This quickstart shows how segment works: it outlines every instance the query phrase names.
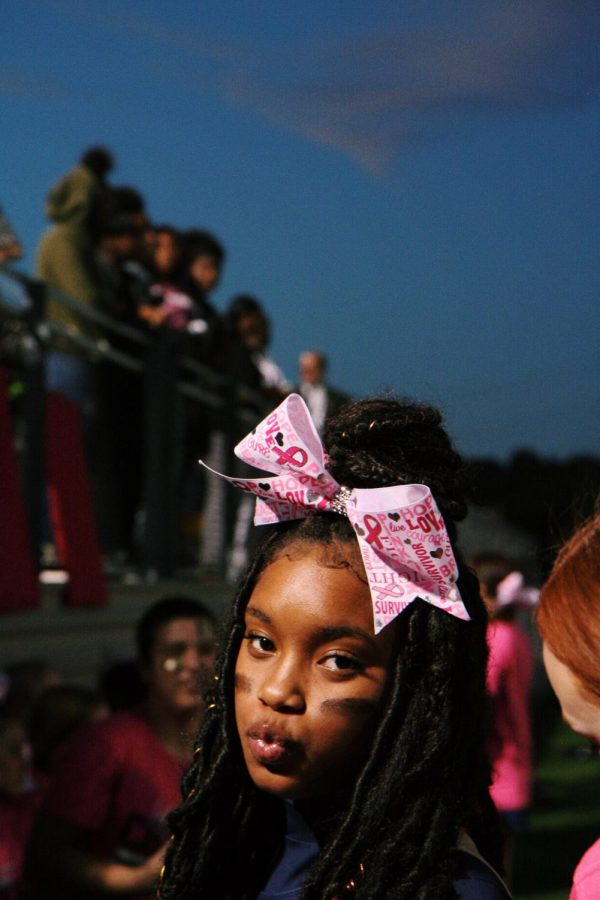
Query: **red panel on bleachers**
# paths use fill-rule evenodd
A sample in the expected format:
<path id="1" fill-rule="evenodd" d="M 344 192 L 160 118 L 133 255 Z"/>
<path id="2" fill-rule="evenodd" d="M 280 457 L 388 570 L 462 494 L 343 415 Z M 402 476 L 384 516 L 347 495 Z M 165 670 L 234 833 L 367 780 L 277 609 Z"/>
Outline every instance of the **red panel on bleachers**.
<path id="1" fill-rule="evenodd" d="M 78 408 L 74 404 L 57 394 L 49 393 L 47 397 L 46 436 L 48 495 L 50 514 L 58 556 L 70 576 L 66 591 L 66 601 L 69 606 L 84 607 L 105 605 L 108 599 L 102 568 L 101 556 L 88 477 Z"/>
<path id="2" fill-rule="evenodd" d="M 30 543 L 19 468 L 14 446 L 12 424 L 9 412 L 6 373 L 0 368 L 0 612 L 15 612 L 36 608 L 39 604 L 39 587 L 36 567 Z"/>

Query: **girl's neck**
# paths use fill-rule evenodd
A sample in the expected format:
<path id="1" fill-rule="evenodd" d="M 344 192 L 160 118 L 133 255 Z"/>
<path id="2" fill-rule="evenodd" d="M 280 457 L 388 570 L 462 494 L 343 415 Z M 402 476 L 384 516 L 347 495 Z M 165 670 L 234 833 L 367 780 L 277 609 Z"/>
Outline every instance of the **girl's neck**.
<path id="1" fill-rule="evenodd" d="M 316 798 L 294 800 L 295 806 L 316 836 L 320 845 L 324 844 L 336 829 L 341 816 L 349 801 L 348 792 L 339 792 L 333 795 L 320 796 Z"/>

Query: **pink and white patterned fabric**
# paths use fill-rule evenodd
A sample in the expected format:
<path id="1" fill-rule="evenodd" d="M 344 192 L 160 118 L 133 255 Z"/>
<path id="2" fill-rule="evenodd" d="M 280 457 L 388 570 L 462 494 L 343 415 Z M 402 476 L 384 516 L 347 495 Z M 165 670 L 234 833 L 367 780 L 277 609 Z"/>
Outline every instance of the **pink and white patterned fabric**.
<path id="1" fill-rule="evenodd" d="M 305 402 L 298 394 L 291 394 L 235 447 L 235 455 L 250 465 L 270 473 L 273 477 L 238 479 L 215 473 L 239 488 L 256 495 L 255 524 L 262 525 L 303 518 L 320 510 L 336 512 L 348 517 L 356 534 L 367 576 L 373 605 L 374 631 L 378 633 L 418 597 L 464 621 L 470 618 L 456 585 L 458 571 L 447 530 L 430 490 L 425 484 L 415 484 L 367 489 L 349 489 L 340 485 L 327 470 L 327 456 Z"/>

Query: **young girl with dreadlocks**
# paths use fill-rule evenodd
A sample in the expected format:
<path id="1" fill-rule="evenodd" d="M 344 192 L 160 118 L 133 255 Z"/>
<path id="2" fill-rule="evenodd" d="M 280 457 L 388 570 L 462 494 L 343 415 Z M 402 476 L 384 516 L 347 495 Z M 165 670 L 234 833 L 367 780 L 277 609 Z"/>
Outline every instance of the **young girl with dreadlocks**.
<path id="1" fill-rule="evenodd" d="M 475 579 L 453 552 L 455 522 L 466 513 L 459 486 L 460 463 L 435 409 L 386 399 L 358 402 L 339 413 L 324 431 L 324 450 L 302 399 L 293 394 L 235 448 L 238 457 L 275 476 L 231 482 L 257 495 L 256 524 L 276 523 L 249 570 L 237 596 L 214 682 L 215 687 L 192 767 L 184 782 L 185 801 L 171 818 L 173 837 L 159 890 L 161 900 L 215 897 L 224 900 L 368 900 L 501 900 L 509 895 L 499 878 L 479 854 L 470 836 L 494 815 L 488 792 L 489 768 L 485 754 L 486 615 Z"/>

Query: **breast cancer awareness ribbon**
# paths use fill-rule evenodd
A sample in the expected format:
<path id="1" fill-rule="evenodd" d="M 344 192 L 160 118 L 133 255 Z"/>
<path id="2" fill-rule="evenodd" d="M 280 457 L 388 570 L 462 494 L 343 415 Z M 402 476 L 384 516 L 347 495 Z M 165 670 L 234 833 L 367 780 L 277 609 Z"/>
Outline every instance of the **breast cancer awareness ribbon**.
<path id="1" fill-rule="evenodd" d="M 458 570 L 451 544 L 444 522 L 429 488 L 421 483 L 369 489 L 353 489 L 346 503 L 346 511 L 356 533 L 369 584 L 373 606 L 375 634 L 381 630 L 418 597 L 464 621 L 470 618 L 456 585 Z"/>
<path id="2" fill-rule="evenodd" d="M 351 490 L 341 486 L 326 469 L 327 456 L 305 403 L 299 395 L 292 394 L 235 447 L 235 454 L 250 465 L 270 473 L 275 477 L 248 479 L 233 478 L 206 468 L 243 490 L 256 495 L 255 524 L 260 525 L 302 518 L 321 510 L 337 512 L 349 518 L 357 537 L 368 580 L 373 606 L 374 628 L 376 635 L 417 597 L 463 620 L 470 619 L 456 585 L 458 571 L 447 530 L 430 490 L 426 485 L 400 485 L 389 487 Z"/>

